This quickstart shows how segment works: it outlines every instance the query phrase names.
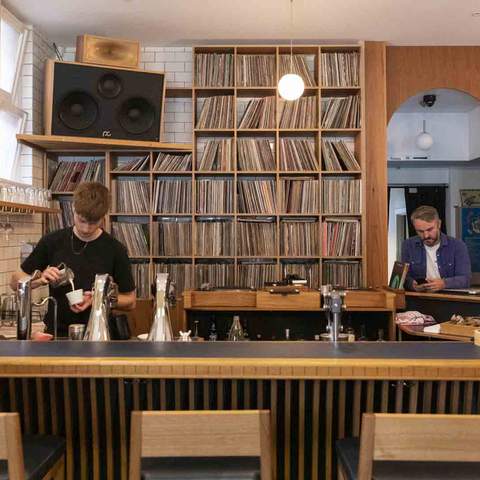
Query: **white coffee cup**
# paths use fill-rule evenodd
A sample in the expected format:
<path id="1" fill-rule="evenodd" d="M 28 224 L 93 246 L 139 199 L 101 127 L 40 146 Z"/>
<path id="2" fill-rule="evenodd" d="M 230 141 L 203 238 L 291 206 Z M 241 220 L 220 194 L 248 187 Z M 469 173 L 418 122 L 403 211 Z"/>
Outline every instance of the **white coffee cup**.
<path id="1" fill-rule="evenodd" d="M 79 289 L 66 293 L 66 296 L 68 300 L 70 305 L 72 306 L 83 302 L 83 289 Z"/>

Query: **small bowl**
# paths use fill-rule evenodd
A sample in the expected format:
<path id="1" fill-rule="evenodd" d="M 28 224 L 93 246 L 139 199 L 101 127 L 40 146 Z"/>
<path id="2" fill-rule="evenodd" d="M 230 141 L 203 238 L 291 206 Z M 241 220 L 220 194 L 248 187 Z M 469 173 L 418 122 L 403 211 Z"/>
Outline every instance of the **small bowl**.
<path id="1" fill-rule="evenodd" d="M 145 333 L 137 335 L 137 338 L 142 341 L 146 341 L 148 337 L 148 333 Z"/>

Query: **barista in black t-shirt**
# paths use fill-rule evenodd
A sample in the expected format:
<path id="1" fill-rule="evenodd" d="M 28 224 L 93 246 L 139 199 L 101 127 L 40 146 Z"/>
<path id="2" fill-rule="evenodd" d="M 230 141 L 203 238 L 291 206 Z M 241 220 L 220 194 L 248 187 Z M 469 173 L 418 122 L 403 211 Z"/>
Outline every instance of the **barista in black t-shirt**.
<path id="1" fill-rule="evenodd" d="M 130 310 L 135 308 L 136 302 L 135 285 L 126 248 L 117 240 L 103 230 L 101 225 L 109 207 L 109 190 L 98 182 L 83 182 L 75 191 L 73 199 L 74 219 L 74 226 L 53 232 L 42 237 L 33 251 L 21 266 L 22 271 L 12 274 L 11 287 L 15 289 L 19 279 L 40 269 L 42 276 L 37 280 L 32 281 L 33 288 L 55 282 L 59 277 L 59 271 L 56 266 L 63 262 L 74 272 L 75 289 L 83 288 L 84 292 L 83 302 L 70 307 L 65 294 L 72 289 L 69 285 L 56 288 L 50 287 L 50 294 L 56 298 L 58 303 L 58 336 L 67 336 L 68 325 L 74 323 L 87 323 L 92 302 L 92 294 L 91 290 L 96 274 L 110 274 L 119 288 L 118 302 L 115 309 Z M 45 320 L 48 332 L 53 334 L 53 307 L 50 303 Z"/>

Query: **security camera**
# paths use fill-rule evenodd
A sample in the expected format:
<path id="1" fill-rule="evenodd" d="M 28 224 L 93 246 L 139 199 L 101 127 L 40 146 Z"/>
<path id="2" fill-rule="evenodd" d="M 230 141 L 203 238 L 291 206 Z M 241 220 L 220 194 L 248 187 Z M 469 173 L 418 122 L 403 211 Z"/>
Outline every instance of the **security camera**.
<path id="1" fill-rule="evenodd" d="M 424 95 L 422 101 L 419 103 L 424 107 L 428 107 L 430 108 L 435 104 L 436 100 L 436 95 L 434 94 L 426 94 L 428 95 Z"/>

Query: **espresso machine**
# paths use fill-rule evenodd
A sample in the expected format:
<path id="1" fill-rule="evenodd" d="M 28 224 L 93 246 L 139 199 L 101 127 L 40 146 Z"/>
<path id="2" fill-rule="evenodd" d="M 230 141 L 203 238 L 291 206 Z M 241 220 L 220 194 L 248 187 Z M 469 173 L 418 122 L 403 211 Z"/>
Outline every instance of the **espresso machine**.
<path id="1" fill-rule="evenodd" d="M 170 290 L 170 286 L 168 277 L 168 273 L 158 273 L 156 277 L 155 286 L 155 310 L 153 322 L 147 340 L 150 341 L 172 341 L 173 339 L 171 323 L 170 321 L 169 308 L 170 295 L 174 295 Z"/>
<path id="2" fill-rule="evenodd" d="M 32 317 L 32 306 L 42 306 L 48 301 L 52 301 L 54 306 L 53 312 L 54 320 L 54 339 L 57 339 L 57 302 L 55 298 L 51 296 L 47 296 L 37 303 L 33 302 L 32 297 L 32 282 L 41 276 L 41 272 L 37 270 L 30 275 L 27 275 L 19 280 L 18 279 L 16 293 L 17 315 L 17 340 L 30 340 L 31 335 Z"/>
<path id="3" fill-rule="evenodd" d="M 108 322 L 110 311 L 116 305 L 118 298 L 118 286 L 113 281 L 112 277 L 107 274 L 96 274 L 93 289 L 93 297 L 91 310 L 87 326 L 83 340 L 94 341 L 110 341 L 110 336 Z"/>
<path id="4" fill-rule="evenodd" d="M 345 295 L 345 291 L 339 291 L 332 289 L 331 285 L 323 285 L 321 289 L 324 304 L 322 304 L 327 316 L 327 330 L 329 333 L 329 339 L 336 345 L 339 341 L 341 326 L 341 322 L 342 312 L 347 308 L 344 301 Z"/>

